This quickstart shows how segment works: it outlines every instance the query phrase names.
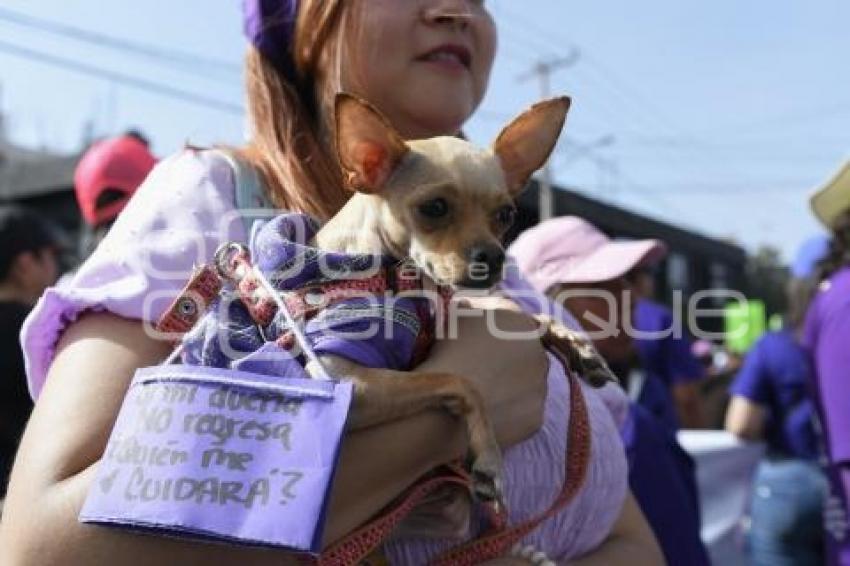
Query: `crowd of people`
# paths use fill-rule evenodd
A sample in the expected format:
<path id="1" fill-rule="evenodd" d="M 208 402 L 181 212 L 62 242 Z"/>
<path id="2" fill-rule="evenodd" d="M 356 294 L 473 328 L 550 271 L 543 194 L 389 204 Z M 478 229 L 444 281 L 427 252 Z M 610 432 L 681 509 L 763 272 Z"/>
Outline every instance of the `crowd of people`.
<path id="1" fill-rule="evenodd" d="M 462 135 L 463 126 L 483 99 L 495 53 L 496 29 L 484 3 L 465 0 L 368 1 L 333 0 L 245 0 L 243 25 L 249 42 L 245 62 L 251 136 L 244 148 L 185 149 L 158 162 L 143 135 L 133 131 L 92 144 L 79 161 L 73 180 L 84 228 L 79 248 L 80 265 L 72 273 L 59 274 L 60 238 L 37 212 L 13 205 L 0 205 L 0 408 L 0 562 L 8 564 L 280 564 L 289 557 L 282 549 L 209 544 L 188 538 L 143 536 L 123 530 L 82 524 L 77 520 L 135 369 L 161 363 L 172 346 L 147 332 L 199 264 L 209 263 L 221 243 L 249 241 L 246 223 L 222 221 L 262 210 L 304 212 L 322 223 L 338 212 L 348 197 L 343 171 L 335 156 L 334 97 L 343 91 L 355 93 L 378 108 L 404 140 Z M 507 555 L 487 558 L 489 564 L 709 565 L 709 553 L 703 541 L 695 462 L 679 442 L 679 430 L 707 427 L 700 391 L 707 378 L 700 351 L 687 333 L 670 333 L 675 315 L 655 292 L 656 267 L 668 251 L 660 240 L 614 240 L 581 217 L 565 216 L 544 221 L 521 234 L 508 248 L 508 272 L 500 290 L 509 302 L 468 299 L 473 308 L 492 309 L 500 328 L 534 329 L 536 315 L 555 312 L 559 324 L 586 335 L 619 382 L 601 386 L 579 378 L 591 443 L 586 476 L 572 502 L 529 534 Z M 752 565 L 850 565 L 850 402 L 850 163 L 812 197 L 811 208 L 829 234 L 806 240 L 792 266 L 784 328 L 764 335 L 749 349 L 730 387 L 725 429 L 745 442 L 763 442 L 767 449 L 752 479 L 745 548 Z M 547 508 L 568 478 L 571 447 L 564 440 L 573 420 L 568 368 L 537 341 L 504 341 L 491 334 L 481 318 L 459 319 L 457 338 L 437 344 L 422 367 L 466 376 L 479 390 L 505 457 L 504 474 L 509 523 L 518 523 Z M 434 469 L 462 458 L 468 446 L 464 428 L 455 418 L 438 412 L 425 412 L 345 435 L 327 513 L 324 546 L 344 540 Z M 484 535 L 473 501 L 453 493 L 411 513 L 413 531 L 402 528 L 373 552 L 368 563 L 425 564 L 452 545 Z"/>
<path id="2" fill-rule="evenodd" d="M 156 161 L 148 148 L 148 140 L 136 131 L 96 142 L 82 156 L 75 170 L 74 187 L 83 227 L 80 233 L 77 249 L 69 250 L 60 228 L 33 209 L 17 205 L 0 205 L 0 233 L 5 244 L 0 266 L 0 337 L 2 373 L 5 377 L 0 384 L 2 411 L 3 416 L 0 420 L 0 502 L 4 498 L 15 453 L 33 405 L 27 382 L 24 359 L 19 337 L 25 319 L 46 289 L 55 285 L 71 284 L 72 272 L 61 273 L 64 262 L 59 261 L 60 256 L 74 258 L 68 262 L 75 265 L 90 255 L 105 235 L 133 194 L 151 171 Z"/>

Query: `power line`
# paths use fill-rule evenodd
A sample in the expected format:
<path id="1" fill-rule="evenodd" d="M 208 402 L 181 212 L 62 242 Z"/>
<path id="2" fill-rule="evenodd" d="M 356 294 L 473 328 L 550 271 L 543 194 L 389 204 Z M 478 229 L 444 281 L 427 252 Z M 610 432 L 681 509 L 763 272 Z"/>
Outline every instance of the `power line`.
<path id="1" fill-rule="evenodd" d="M 523 50 L 528 54 L 530 58 L 538 59 L 547 56 L 551 56 L 563 50 L 553 49 L 552 45 L 544 45 L 536 43 L 533 38 L 519 31 L 514 30 L 514 28 L 506 24 L 500 28 L 506 32 L 502 35 L 509 41 L 513 42 L 515 46 Z"/>
<path id="2" fill-rule="evenodd" d="M 558 49 L 562 50 L 564 46 L 585 53 L 574 42 L 558 37 L 531 21 L 527 19 L 509 12 L 510 20 L 500 27 L 504 30 L 506 39 L 526 53 L 530 59 L 538 59 L 548 57 Z M 612 89 L 610 83 L 604 85 L 595 74 L 590 74 L 582 65 L 578 65 L 572 70 L 577 75 L 581 75 L 580 83 L 597 83 L 602 90 L 610 91 L 626 102 L 626 105 L 612 104 L 606 104 L 604 98 L 596 96 L 591 99 L 583 101 L 582 109 L 588 110 L 607 124 L 606 129 L 621 127 L 623 123 L 629 123 L 637 125 L 637 129 L 643 131 L 652 130 L 657 126 L 657 122 L 651 119 L 645 111 L 635 112 L 628 112 L 624 110 L 628 104 L 633 103 L 630 97 L 622 95 L 619 90 Z M 525 32 L 517 30 L 510 24 L 520 21 L 529 31 Z M 597 108 L 601 103 L 609 111 L 598 111 Z M 617 119 L 612 118 L 612 115 L 619 115 Z"/>
<path id="3" fill-rule="evenodd" d="M 101 47 L 106 47 L 131 53 L 166 63 L 172 66 L 176 64 L 184 68 L 198 70 L 198 66 L 211 67 L 227 73 L 240 73 L 242 68 L 238 64 L 171 49 L 165 49 L 150 45 L 131 41 L 33 16 L 5 8 L 0 8 L 0 20 L 91 44 Z"/>
<path id="4" fill-rule="evenodd" d="M 849 141 L 850 137 L 827 137 L 809 136 L 801 138 L 795 136 L 745 137 L 720 141 L 695 141 L 675 136 L 647 136 L 644 132 L 628 131 L 619 132 L 624 144 L 646 147 L 659 146 L 670 146 L 676 148 L 684 146 L 692 146 L 701 150 L 736 150 L 756 148 L 769 149 L 771 145 L 780 145 L 784 148 L 792 150 L 796 147 L 806 149 L 813 145 L 825 148 L 845 145 Z"/>
<path id="5" fill-rule="evenodd" d="M 497 57 L 506 57 L 515 63 L 526 66 L 528 62 L 528 60 L 517 53 L 513 50 L 500 48 L 497 53 Z M 507 35 L 503 35 L 503 37 L 509 41 L 512 41 L 518 47 L 525 47 L 513 36 Z M 532 58 L 539 57 L 539 53 L 535 51 L 534 56 L 528 55 L 528 58 Z"/>
<path id="6" fill-rule="evenodd" d="M 719 181 L 715 182 L 695 181 L 672 182 L 664 183 L 653 183 L 652 187 L 647 186 L 640 189 L 648 193 L 659 194 L 687 193 L 694 194 L 726 194 L 733 193 L 737 196 L 751 194 L 805 192 L 817 184 L 810 179 L 793 179 L 787 178 L 783 179 L 753 182 L 736 181 L 730 182 Z"/>
<path id="7" fill-rule="evenodd" d="M 581 52 L 583 56 L 583 61 L 591 63 L 597 67 L 603 69 L 605 74 L 609 76 L 609 82 L 614 84 L 614 90 L 624 91 L 629 91 L 634 89 L 622 87 L 622 82 L 616 79 L 611 79 L 614 75 L 596 59 L 587 53 L 586 49 L 567 39 L 560 37 L 555 33 L 520 14 L 510 10 L 505 10 L 513 22 L 518 22 L 534 33 L 523 34 L 523 38 L 526 43 L 531 42 L 537 42 L 541 47 L 546 45 L 548 49 L 549 44 L 565 44 L 570 50 L 577 50 Z M 627 101 L 631 98 L 626 97 Z"/>
<path id="8" fill-rule="evenodd" d="M 597 77 L 603 79 L 611 92 L 615 94 L 627 105 L 631 105 L 636 111 L 626 113 L 629 119 L 640 119 L 651 128 L 662 126 L 666 130 L 686 139 L 693 143 L 699 142 L 691 133 L 687 132 L 678 124 L 669 119 L 666 114 L 658 109 L 650 99 L 618 77 L 614 72 L 593 55 L 582 49 L 583 61 L 589 64 L 588 70 L 593 72 Z M 505 10 L 513 22 L 519 22 L 534 32 L 527 37 L 539 42 L 565 43 L 577 49 L 578 47 L 575 43 L 560 37 L 551 31 L 522 15 L 510 10 Z M 695 151 L 695 158 L 704 160 L 704 156 Z M 670 161 L 674 164 L 679 162 L 678 157 Z M 578 72 L 582 73 L 582 68 L 578 68 Z"/>
<path id="9" fill-rule="evenodd" d="M 243 106 L 208 97 L 154 82 L 84 64 L 72 59 L 55 56 L 33 50 L 0 40 L 0 51 L 19 57 L 37 61 L 58 67 L 62 69 L 100 78 L 107 79 L 123 85 L 184 101 L 202 105 L 235 115 L 244 115 Z"/>
<path id="10" fill-rule="evenodd" d="M 610 102 L 605 97 L 595 96 L 585 100 L 581 107 L 597 116 L 607 124 L 605 130 L 616 130 L 627 124 L 640 131 L 647 132 L 675 132 L 682 137 L 681 129 L 670 126 L 670 122 L 657 111 L 651 112 L 647 110 L 644 96 L 625 93 L 622 81 L 610 77 L 611 72 L 605 72 L 605 68 L 598 64 L 603 70 L 588 68 L 584 65 L 577 65 L 573 70 L 580 83 L 596 83 L 600 89 L 608 92 L 620 99 L 620 103 Z M 552 46 L 567 46 L 576 50 L 580 49 L 576 43 L 560 37 L 525 17 L 509 10 L 504 10 L 511 23 L 523 25 L 526 32 L 519 32 L 509 25 L 505 30 L 510 34 L 508 38 L 525 49 L 535 53 L 539 57 L 541 53 L 552 51 Z M 670 166 L 678 167 L 682 165 L 681 155 L 671 155 L 667 160 Z M 587 60 L 582 57 L 582 62 L 597 63 L 594 57 Z M 668 124 L 664 130 L 658 130 L 659 125 Z M 598 110 L 601 105 L 608 110 Z M 693 140 L 692 136 L 686 134 L 689 140 Z M 705 159 L 701 154 L 697 159 Z M 520 33 L 522 37 L 514 37 Z M 586 52 L 582 49 L 583 56 Z"/>
<path id="11" fill-rule="evenodd" d="M 739 132 L 743 130 L 760 132 L 766 130 L 770 131 L 774 127 L 778 126 L 787 128 L 790 125 L 802 123 L 810 123 L 816 121 L 823 120 L 837 116 L 845 116 L 850 115 L 850 105 L 845 101 L 826 106 L 815 108 L 807 108 L 798 112 L 792 112 L 768 118 L 750 122 L 737 124 L 732 126 L 735 130 Z M 731 128 L 725 127 L 724 131 Z"/>
<path id="12" fill-rule="evenodd" d="M 636 181 L 618 168 L 616 172 L 621 181 L 634 190 L 647 201 L 655 204 L 655 206 L 667 211 L 671 216 L 676 217 L 678 222 L 685 222 L 686 216 L 680 208 L 672 204 L 666 197 L 664 192 L 653 191 L 646 186 Z M 612 199 L 615 204 L 624 205 L 619 199 Z"/>
<path id="13" fill-rule="evenodd" d="M 517 12 L 503 8 L 505 15 L 513 21 L 522 23 L 527 27 L 537 32 L 536 33 L 525 36 L 525 40 L 529 42 L 534 41 L 540 42 L 539 45 L 545 45 L 545 50 L 551 50 L 551 45 L 543 42 L 540 36 L 545 36 L 552 44 L 560 46 L 556 50 L 562 50 L 564 46 L 571 50 L 576 49 L 580 49 L 580 46 L 573 42 L 564 38 L 558 36 L 549 30 L 542 27 Z"/>
<path id="14" fill-rule="evenodd" d="M 508 39 L 513 41 L 516 45 L 524 49 L 538 59 L 542 57 L 543 53 L 551 53 L 553 45 L 567 44 L 576 58 L 579 53 L 583 53 L 575 43 L 549 36 L 551 43 L 545 46 L 539 34 L 520 34 L 511 27 L 507 27 Z M 628 185 L 634 188 L 639 188 L 638 184 L 624 175 L 614 159 L 599 157 L 587 150 L 585 157 L 594 162 L 600 172 L 604 171 L 611 175 L 612 187 L 616 186 L 618 179 L 628 179 Z M 665 200 L 655 195 L 646 194 L 645 198 L 654 201 L 656 205 L 675 213 L 677 208 Z M 544 170 L 544 178 L 541 184 L 540 199 L 541 199 L 540 210 L 544 213 L 547 202 L 546 178 Z M 607 113 L 601 112 L 600 116 L 604 117 L 608 124 L 616 127 L 622 124 L 621 120 L 613 121 Z M 534 70 L 541 74 L 542 81 L 548 81 L 548 73 L 538 64 Z M 646 119 L 643 113 L 624 113 L 625 119 L 633 121 L 635 115 Z M 547 83 L 542 89 L 544 99 L 548 96 L 549 86 Z M 546 34 L 545 30 L 525 20 L 527 24 Z M 616 114 L 622 109 L 616 105 L 610 105 Z M 584 105 L 583 109 L 595 108 L 595 106 Z M 580 65 L 574 68 L 581 72 Z M 655 125 L 650 120 L 649 124 Z"/>

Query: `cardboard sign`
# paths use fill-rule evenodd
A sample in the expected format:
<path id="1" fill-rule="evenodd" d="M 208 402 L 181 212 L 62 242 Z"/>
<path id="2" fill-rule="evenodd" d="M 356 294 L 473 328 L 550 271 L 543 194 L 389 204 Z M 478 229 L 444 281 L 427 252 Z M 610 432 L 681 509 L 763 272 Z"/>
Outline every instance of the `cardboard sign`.
<path id="1" fill-rule="evenodd" d="M 318 381 L 306 378 L 282 378 L 224 369 L 170 365 L 138 370 L 123 404 L 79 519 L 83 522 L 136 528 L 163 534 L 206 538 L 238 543 L 273 546 L 315 553 L 319 551 L 325 510 L 341 437 L 351 400 L 352 386 L 350 382 Z"/>

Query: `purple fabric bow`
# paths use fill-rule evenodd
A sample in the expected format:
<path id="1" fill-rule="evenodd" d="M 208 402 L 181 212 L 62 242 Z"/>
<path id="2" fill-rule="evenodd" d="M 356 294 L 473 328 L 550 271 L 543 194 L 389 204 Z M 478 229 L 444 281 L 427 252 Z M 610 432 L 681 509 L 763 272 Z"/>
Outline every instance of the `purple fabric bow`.
<path id="1" fill-rule="evenodd" d="M 273 62 L 288 78 L 292 79 L 296 77 L 294 62 L 292 54 L 292 46 L 296 22 L 298 6 L 298 0 L 243 0 L 243 16 L 244 32 L 247 38 L 262 54 Z"/>
<path id="2" fill-rule="evenodd" d="M 304 332 L 315 353 L 336 355 L 364 366 L 401 370 L 409 370 L 417 352 L 417 337 L 421 330 L 420 312 L 431 307 L 427 297 L 402 296 L 392 297 L 377 294 L 373 296 L 351 297 L 327 307 L 305 324 Z M 393 257 L 329 252 L 308 245 L 319 227 L 309 216 L 288 212 L 264 223 L 258 222 L 252 231 L 250 250 L 254 265 L 264 272 L 273 286 L 280 291 L 290 291 L 339 279 L 360 279 L 376 275 L 377 268 L 390 266 L 398 262 Z M 246 362 L 254 373 L 273 374 L 282 367 L 278 362 L 290 355 L 274 344 L 289 327 L 280 317 L 260 330 L 240 300 L 225 292 L 193 330 L 184 337 L 182 361 L 188 365 L 199 365 L 238 370 Z"/>

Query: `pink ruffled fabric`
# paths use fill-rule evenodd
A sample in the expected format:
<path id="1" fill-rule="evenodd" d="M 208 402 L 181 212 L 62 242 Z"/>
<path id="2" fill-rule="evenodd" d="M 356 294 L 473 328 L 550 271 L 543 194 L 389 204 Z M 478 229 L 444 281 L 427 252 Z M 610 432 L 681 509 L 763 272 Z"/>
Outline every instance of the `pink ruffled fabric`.
<path id="1" fill-rule="evenodd" d="M 67 283 L 47 290 L 25 322 L 21 334 L 30 391 L 33 398 L 38 398 L 62 330 L 85 310 L 109 311 L 122 317 L 155 322 L 191 276 L 192 266 L 208 262 L 223 241 L 244 241 L 246 237 L 241 217 L 234 208 L 234 186 L 232 169 L 227 161 L 217 153 L 186 150 L 159 163 L 131 200 L 102 244 Z"/>

